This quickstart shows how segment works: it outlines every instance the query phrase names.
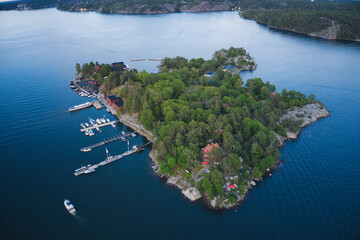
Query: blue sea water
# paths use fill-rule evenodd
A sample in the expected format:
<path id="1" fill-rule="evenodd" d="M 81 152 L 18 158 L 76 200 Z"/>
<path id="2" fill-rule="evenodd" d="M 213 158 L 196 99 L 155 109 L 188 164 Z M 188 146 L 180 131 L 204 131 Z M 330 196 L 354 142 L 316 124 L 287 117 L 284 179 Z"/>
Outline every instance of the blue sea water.
<path id="1" fill-rule="evenodd" d="M 321 40 L 287 32 L 272 30 L 241 18 L 234 12 L 141 16 L 107 15 L 95 13 L 69 13 L 45 8 L 45 10 L 0 12 L 0 162 L 0 219 L 1 239 L 234 239 L 360 239 L 360 105 L 360 43 Z M 104 115 L 114 120 L 105 110 L 89 109 L 69 114 L 67 107 L 86 101 L 70 90 L 68 84 L 74 76 L 74 64 L 92 61 L 107 62 L 124 61 L 134 68 L 155 72 L 158 62 L 130 62 L 131 59 L 179 56 L 211 58 L 213 51 L 231 46 L 245 47 L 258 63 L 257 71 L 241 73 L 244 79 L 259 77 L 276 85 L 280 92 L 282 88 L 299 90 L 307 94 L 313 93 L 329 109 L 331 116 L 306 127 L 298 139 L 287 143 L 281 150 L 282 165 L 248 194 L 246 200 L 233 210 L 219 211 L 210 210 L 200 201 L 192 203 L 185 199 L 177 189 L 168 186 L 152 172 L 149 149 L 98 169 L 89 176 L 73 177 L 73 170 L 84 164 L 94 164 L 105 159 L 105 147 L 99 147 L 87 153 L 79 152 L 80 148 L 130 129 L 122 125 L 115 129 L 107 127 L 93 138 L 85 137 L 79 130 L 81 122 Z M 106 146 L 113 155 L 126 151 L 126 143 L 118 141 Z M 71 199 L 78 212 L 76 217 L 71 216 L 63 206 L 63 198 Z M 129 144 L 139 144 L 146 140 L 139 136 Z"/>

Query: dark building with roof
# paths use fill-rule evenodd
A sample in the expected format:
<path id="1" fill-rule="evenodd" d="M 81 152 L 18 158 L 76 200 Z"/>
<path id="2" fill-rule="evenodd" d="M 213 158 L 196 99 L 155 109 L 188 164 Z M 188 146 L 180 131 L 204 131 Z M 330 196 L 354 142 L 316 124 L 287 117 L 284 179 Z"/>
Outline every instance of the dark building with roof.
<path id="1" fill-rule="evenodd" d="M 113 95 L 108 95 L 110 96 L 106 96 L 106 98 L 109 104 L 112 105 L 116 102 L 120 101 L 121 99 L 120 97 Z"/>
<path id="2" fill-rule="evenodd" d="M 118 71 L 123 70 L 127 68 L 126 64 L 123 63 L 125 62 L 115 62 L 111 64 L 112 67 L 114 71 Z"/>

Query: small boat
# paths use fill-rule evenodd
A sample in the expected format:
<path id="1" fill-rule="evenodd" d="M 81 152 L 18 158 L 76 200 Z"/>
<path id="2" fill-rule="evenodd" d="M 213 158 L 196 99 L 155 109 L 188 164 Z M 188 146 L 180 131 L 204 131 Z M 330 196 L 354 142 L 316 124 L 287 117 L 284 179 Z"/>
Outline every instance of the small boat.
<path id="1" fill-rule="evenodd" d="M 89 134 L 89 130 L 86 130 L 85 133 L 86 136 L 90 135 Z"/>
<path id="2" fill-rule="evenodd" d="M 106 119 L 107 122 L 110 122 L 110 119 Z"/>
<path id="3" fill-rule="evenodd" d="M 105 110 L 108 112 L 110 112 L 110 109 L 108 108 Z"/>
<path id="4" fill-rule="evenodd" d="M 95 172 L 95 169 L 89 169 L 89 168 L 85 170 L 84 173 L 85 174 L 89 174 Z"/>
<path id="5" fill-rule="evenodd" d="M 96 119 L 96 123 L 100 125 L 102 123 L 100 119 Z"/>
<path id="6" fill-rule="evenodd" d="M 94 119 L 90 118 L 89 117 L 90 123 L 91 125 L 95 125 L 96 123 L 96 121 Z"/>
<path id="7" fill-rule="evenodd" d="M 73 215 L 75 215 L 76 211 L 74 207 L 70 201 L 66 199 L 64 200 L 64 204 L 66 208 L 69 212 L 70 213 Z"/>
<path id="8" fill-rule="evenodd" d="M 83 152 L 87 152 L 91 151 L 91 148 L 87 148 L 89 147 L 82 149 Z"/>
<path id="9" fill-rule="evenodd" d="M 90 130 L 89 131 L 89 136 L 94 136 L 94 133 L 92 129 Z"/>
<path id="10" fill-rule="evenodd" d="M 111 123 L 111 125 L 114 129 L 116 127 L 114 123 Z"/>
<path id="11" fill-rule="evenodd" d="M 103 118 L 102 118 L 99 120 L 103 123 L 106 123 L 106 120 Z"/>
<path id="12" fill-rule="evenodd" d="M 121 135 L 125 135 L 125 132 L 124 131 L 120 132 L 123 134 Z"/>
<path id="13" fill-rule="evenodd" d="M 87 128 L 88 127 L 90 126 L 89 123 L 86 122 L 85 124 Z"/>
<path id="14" fill-rule="evenodd" d="M 99 132 L 101 132 L 100 128 L 98 127 L 95 129 Z"/>
<path id="15" fill-rule="evenodd" d="M 132 131 L 131 135 L 134 139 L 136 136 L 137 135 L 133 132 Z"/>
<path id="16" fill-rule="evenodd" d="M 85 128 L 85 127 L 84 123 L 80 123 L 81 127 L 84 128 Z"/>

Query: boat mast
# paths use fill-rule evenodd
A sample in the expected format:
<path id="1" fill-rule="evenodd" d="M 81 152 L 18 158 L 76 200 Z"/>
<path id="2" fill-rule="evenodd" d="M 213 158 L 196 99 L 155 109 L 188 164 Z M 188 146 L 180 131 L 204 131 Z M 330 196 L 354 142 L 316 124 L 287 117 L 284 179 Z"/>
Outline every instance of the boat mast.
<path id="1" fill-rule="evenodd" d="M 109 153 L 107 147 L 106 149 L 106 156 L 108 160 L 109 158 Z"/>

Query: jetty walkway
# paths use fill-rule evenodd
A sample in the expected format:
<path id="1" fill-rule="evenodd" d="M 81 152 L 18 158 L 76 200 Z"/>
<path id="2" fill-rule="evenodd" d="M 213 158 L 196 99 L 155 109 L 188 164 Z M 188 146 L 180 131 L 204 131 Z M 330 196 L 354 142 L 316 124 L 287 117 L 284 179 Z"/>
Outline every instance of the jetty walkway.
<path id="1" fill-rule="evenodd" d="M 99 142 L 89 146 L 81 148 L 80 151 L 85 152 L 91 151 L 94 148 L 104 145 L 108 143 L 110 143 L 117 140 L 121 140 L 120 139 L 125 142 L 127 137 L 132 136 L 136 133 L 134 132 L 123 135 L 116 135 L 112 137 L 105 139 L 104 140 L 104 141 Z"/>
<path id="2" fill-rule="evenodd" d="M 107 158 L 103 161 L 102 161 L 97 164 L 93 165 L 89 165 L 85 167 L 80 168 L 76 170 L 75 169 L 74 175 L 77 176 L 84 174 L 88 174 L 94 172 L 96 168 L 101 167 L 99 166 L 104 166 L 120 159 L 124 157 L 140 151 L 144 149 L 145 147 L 146 146 L 152 142 L 147 142 L 149 143 L 139 145 L 137 146 L 133 146 L 132 149 L 125 152 L 119 155 L 111 156 L 107 156 Z"/>
<path id="3" fill-rule="evenodd" d="M 84 132 L 91 129 L 94 129 L 107 126 L 119 122 L 118 120 L 114 120 L 116 121 L 105 122 L 107 123 L 97 124 L 92 126 L 88 126 L 90 127 L 80 129 L 81 132 Z"/>

